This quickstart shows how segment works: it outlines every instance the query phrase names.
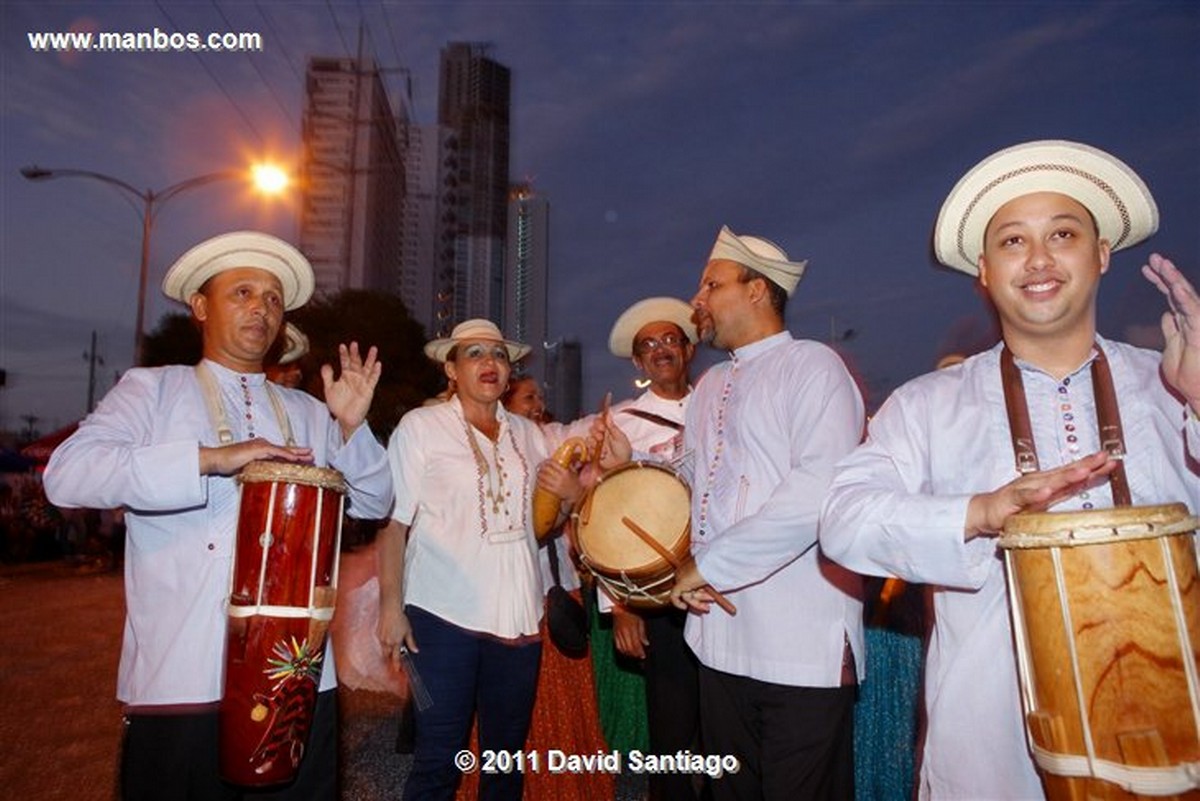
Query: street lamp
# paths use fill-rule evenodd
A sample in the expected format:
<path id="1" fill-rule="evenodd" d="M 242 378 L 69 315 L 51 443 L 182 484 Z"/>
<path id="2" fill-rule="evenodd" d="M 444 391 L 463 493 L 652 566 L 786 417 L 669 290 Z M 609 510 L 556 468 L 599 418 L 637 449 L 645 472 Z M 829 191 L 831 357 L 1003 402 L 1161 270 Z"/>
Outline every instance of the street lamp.
<path id="1" fill-rule="evenodd" d="M 50 169 L 32 165 L 21 168 L 21 176 L 30 181 L 52 180 L 59 178 L 89 178 L 115 187 L 141 202 L 141 208 L 137 210 L 142 222 L 142 237 L 133 362 L 135 366 L 141 366 L 144 346 L 144 319 L 148 279 L 151 235 L 156 216 L 166 202 L 183 192 L 223 180 L 245 180 L 248 174 L 241 170 L 225 170 L 194 177 L 171 185 L 163 189 L 141 191 L 121 179 L 94 171 L 70 168 Z M 251 178 L 265 192 L 280 192 L 287 182 L 287 175 L 277 168 L 261 165 L 253 168 Z"/>

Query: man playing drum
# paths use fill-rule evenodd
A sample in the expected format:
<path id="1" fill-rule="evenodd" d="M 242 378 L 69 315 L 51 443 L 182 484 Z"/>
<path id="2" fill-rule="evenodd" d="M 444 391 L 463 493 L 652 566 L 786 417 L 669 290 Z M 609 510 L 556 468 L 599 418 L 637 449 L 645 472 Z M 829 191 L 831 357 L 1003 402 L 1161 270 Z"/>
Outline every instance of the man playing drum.
<path id="1" fill-rule="evenodd" d="M 1200 304 L 1192 287 L 1168 260 L 1152 254 L 1142 272 L 1167 298 L 1170 311 L 1162 318 L 1167 347 L 1162 355 L 1098 336 L 1095 297 L 1113 251 L 1139 243 L 1158 228 L 1158 210 L 1145 184 L 1127 165 L 1105 152 L 1073 142 L 1039 140 L 1003 150 L 980 162 L 956 185 L 942 207 L 934 232 L 936 256 L 946 265 L 976 276 L 997 311 L 1004 341 L 956 366 L 925 375 L 899 388 L 871 421 L 868 440 L 840 465 L 821 517 L 821 546 L 828 556 L 853 570 L 933 585 L 934 626 L 926 670 L 927 731 L 920 780 L 920 798 L 1041 798 L 1044 794 L 1025 738 L 1003 565 L 994 539 L 1011 516 L 1022 511 L 1103 509 L 1114 505 L 1112 474 L 1117 465 L 1099 434 L 1097 409 L 1115 396 L 1128 450 L 1122 461 L 1134 505 L 1184 501 L 1195 511 L 1200 505 L 1194 454 L 1200 452 Z M 1018 475 L 1005 396 L 1014 383 L 1023 388 L 1039 469 Z"/>
<path id="2" fill-rule="evenodd" d="M 712 781 L 713 798 L 853 798 L 852 711 L 856 680 L 852 650 L 861 666 L 863 641 L 859 577 L 818 560 L 817 515 L 836 462 L 860 442 L 864 413 L 861 395 L 841 359 L 824 344 L 794 339 L 784 326 L 784 308 L 807 264 L 789 261 L 785 251 L 767 240 L 721 229 L 692 302 L 700 339 L 730 352 L 730 360 L 714 366 L 698 382 L 687 411 L 683 446 L 692 452 L 691 551 L 695 561 L 683 564 L 670 595 L 677 606 L 691 609 L 684 634 L 700 663 L 701 730 L 705 753 L 737 756 L 742 769 Z M 711 584 L 737 606 L 737 616 L 710 607 L 711 596 L 703 587 Z"/>
<path id="3" fill-rule="evenodd" d="M 51 501 L 64 507 L 127 508 L 126 595 L 127 614 L 117 688 L 126 721 L 121 773 L 123 799 L 238 799 L 246 796 L 218 779 L 217 705 L 221 697 L 226 618 L 238 507 L 237 472 L 255 460 L 273 460 L 333 467 L 346 478 L 348 512 L 359 518 L 383 518 L 389 511 L 393 492 L 385 453 L 364 421 L 382 369 L 373 346 L 363 359 L 356 343 L 340 347 L 340 376 L 323 366 L 325 404 L 305 393 L 266 382 L 262 361 L 282 329 L 284 312 L 302 306 L 312 294 L 315 279 L 310 264 L 294 247 L 261 232 L 235 232 L 211 238 L 186 252 L 167 273 L 162 288 L 168 296 L 188 305 L 204 339 L 200 365 L 128 370 L 99 406 L 53 454 L 44 477 Z M 336 677 L 327 645 L 314 723 L 296 781 L 270 798 L 335 799 L 337 795 Z"/>
<path id="4" fill-rule="evenodd" d="M 651 297 L 633 304 L 618 317 L 610 333 L 609 350 L 619 358 L 630 358 L 650 385 L 641 396 L 613 405 L 610 419 L 625 433 L 634 450 L 668 464 L 681 455 L 683 421 L 691 391 L 688 371 L 697 337 L 688 303 L 669 297 Z M 615 601 L 599 589 L 599 610 L 612 613 L 612 641 L 620 654 L 643 661 L 645 674 L 644 689 L 651 751 L 658 755 L 699 748 L 698 678 L 696 660 L 683 639 L 684 613 L 668 605 L 660 609 L 635 609 Z M 650 798 L 685 801 L 698 797 L 691 777 L 685 774 L 662 773 L 650 776 Z M 606 693 L 618 693 L 631 675 L 612 663 L 610 655 L 597 655 L 602 664 L 611 664 L 611 671 L 597 671 L 597 691 L 603 700 Z"/>

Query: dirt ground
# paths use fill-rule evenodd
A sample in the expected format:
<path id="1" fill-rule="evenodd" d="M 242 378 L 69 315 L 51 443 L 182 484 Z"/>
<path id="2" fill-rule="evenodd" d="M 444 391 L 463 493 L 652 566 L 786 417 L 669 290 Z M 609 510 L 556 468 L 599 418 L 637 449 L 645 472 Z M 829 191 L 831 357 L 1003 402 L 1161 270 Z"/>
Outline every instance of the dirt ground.
<path id="1" fill-rule="evenodd" d="M 0 739 L 6 751 L 0 765 L 0 796 L 25 801 L 67 801 L 114 799 L 121 728 L 120 709 L 114 698 L 124 607 L 121 573 L 92 565 L 51 562 L 0 567 L 0 664 Z M 370 801 L 399 798 L 409 759 L 394 753 L 400 695 L 393 692 L 343 687 L 338 691 L 342 717 L 342 798 L 346 801 Z M 360 557 L 351 556 L 343 565 L 343 588 L 354 588 L 361 582 Z"/>

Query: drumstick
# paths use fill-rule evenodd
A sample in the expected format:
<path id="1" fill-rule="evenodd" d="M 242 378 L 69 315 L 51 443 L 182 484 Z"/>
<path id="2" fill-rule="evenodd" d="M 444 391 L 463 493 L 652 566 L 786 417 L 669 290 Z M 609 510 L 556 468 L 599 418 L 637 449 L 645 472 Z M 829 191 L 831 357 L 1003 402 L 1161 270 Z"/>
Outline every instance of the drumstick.
<path id="1" fill-rule="evenodd" d="M 680 567 L 680 563 L 678 559 L 649 533 L 628 517 L 623 515 L 621 522 L 643 541 L 653 549 L 677 571 Z M 705 585 L 705 589 L 713 596 L 714 602 L 731 616 L 736 615 L 736 607 L 726 599 L 724 595 L 709 585 Z"/>
<path id="2" fill-rule="evenodd" d="M 612 392 L 610 391 L 604 395 L 599 413 L 600 418 L 606 418 L 610 407 Z M 603 439 L 599 444 L 591 460 L 591 464 L 598 469 L 601 454 L 603 450 L 604 444 Z M 605 420 L 606 426 L 609 421 Z M 607 439 L 607 430 L 605 436 Z"/>

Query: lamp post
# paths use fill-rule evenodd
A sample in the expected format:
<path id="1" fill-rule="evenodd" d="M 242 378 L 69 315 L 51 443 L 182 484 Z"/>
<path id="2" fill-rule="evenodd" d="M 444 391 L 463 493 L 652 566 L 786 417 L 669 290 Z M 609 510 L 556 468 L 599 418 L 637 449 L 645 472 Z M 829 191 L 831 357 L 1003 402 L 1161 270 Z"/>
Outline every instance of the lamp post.
<path id="1" fill-rule="evenodd" d="M 135 367 L 142 364 L 144 341 L 144 320 L 149 269 L 151 236 L 156 216 L 170 199 L 186 191 L 220 181 L 246 179 L 247 173 L 241 170 L 224 170 L 194 177 L 171 185 L 160 190 L 139 190 L 121 179 L 94 171 L 69 168 L 50 169 L 32 165 L 21 168 L 20 173 L 26 180 L 39 181 L 61 178 L 86 178 L 102 182 L 115 187 L 140 202 L 140 208 L 135 204 L 142 223 L 141 257 L 139 275 L 133 362 Z M 276 168 L 256 166 L 250 176 L 256 184 L 266 191 L 278 192 L 286 183 L 286 176 Z"/>

